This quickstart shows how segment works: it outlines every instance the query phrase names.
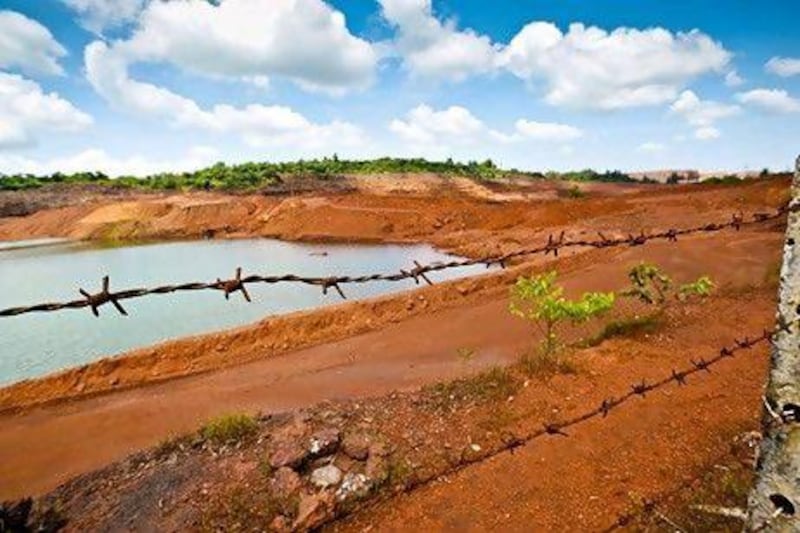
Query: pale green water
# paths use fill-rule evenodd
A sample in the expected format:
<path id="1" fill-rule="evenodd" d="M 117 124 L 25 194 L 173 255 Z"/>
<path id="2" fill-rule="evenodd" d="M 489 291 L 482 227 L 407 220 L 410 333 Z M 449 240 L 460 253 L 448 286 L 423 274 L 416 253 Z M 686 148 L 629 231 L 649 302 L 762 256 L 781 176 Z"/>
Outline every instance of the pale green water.
<path id="1" fill-rule="evenodd" d="M 447 260 L 452 258 L 425 245 L 308 245 L 265 239 L 222 241 L 197 241 L 102 249 L 80 244 L 57 244 L 22 248 L 0 242 L 0 308 L 54 301 L 79 300 L 78 287 L 96 293 L 103 275 L 110 275 L 112 290 L 232 277 L 236 267 L 241 266 L 246 274 L 278 275 L 288 273 L 315 276 L 393 272 L 412 267 L 414 259 L 422 263 Z M 312 308 L 341 301 L 335 290 L 323 297 L 320 288 L 296 284 L 258 285 L 247 286 L 254 302 L 248 305 L 238 292 L 226 301 L 221 292 L 207 291 L 151 296 L 122 302 L 130 316 L 122 317 L 110 306 L 101 307 L 99 318 L 95 318 L 87 308 L 49 313 L 35 313 L 0 319 L 0 385 L 86 363 L 103 357 L 171 338 L 223 329 L 253 322 L 265 316 Z M 410 289 L 415 284 L 411 280 L 393 283 L 373 283 L 343 287 L 350 300 Z M 443 280 L 486 271 L 481 265 L 431 274 L 431 280 Z M 310 255 L 324 250 L 328 256 Z"/>

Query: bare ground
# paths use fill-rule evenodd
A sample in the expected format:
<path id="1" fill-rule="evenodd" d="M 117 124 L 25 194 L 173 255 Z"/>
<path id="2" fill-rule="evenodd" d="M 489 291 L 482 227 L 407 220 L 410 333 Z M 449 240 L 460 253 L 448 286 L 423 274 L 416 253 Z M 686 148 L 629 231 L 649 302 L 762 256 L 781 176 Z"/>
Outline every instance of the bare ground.
<path id="1" fill-rule="evenodd" d="M 767 282 L 778 259 L 782 228 L 770 226 L 744 232 L 681 239 L 676 245 L 656 244 L 617 251 L 602 250 L 576 255 L 558 266 L 570 292 L 622 287 L 627 267 L 642 259 L 656 261 L 679 280 L 707 273 L 726 288 L 706 302 L 674 310 L 655 338 L 643 336 L 613 340 L 579 353 L 580 373 L 546 379 L 534 378 L 508 400 L 455 402 L 445 414 L 429 405 L 431 390 L 417 387 L 515 361 L 531 344 L 530 331 L 507 314 L 507 285 L 517 275 L 546 267 L 539 263 L 524 264 L 474 280 L 452 282 L 401 295 L 272 320 L 234 331 L 172 342 L 74 371 L 0 390 L 6 414 L 0 415 L 0 498 L 43 493 L 72 477 L 194 428 L 207 417 L 233 411 L 275 413 L 334 399 L 343 401 L 311 409 L 309 426 L 337 424 L 344 434 L 356 426 L 391 444 L 391 460 L 413 465 L 412 472 L 440 468 L 444 451 L 478 443 L 483 452 L 498 444 L 500 428 L 524 429 L 552 416 L 577 412 L 611 394 L 623 393 L 636 379 L 654 377 L 696 355 L 711 355 L 735 337 L 760 332 L 772 319 L 774 288 Z M 667 492 L 697 473 L 742 430 L 755 427 L 766 361 L 755 353 L 735 359 L 683 391 L 657 393 L 601 422 L 589 422 L 568 439 L 549 439 L 471 467 L 454 476 L 361 511 L 332 527 L 349 530 L 380 524 L 382 529 L 502 529 L 602 529 L 632 504 L 631 493 L 651 495 Z M 374 194 L 280 200 L 265 219 L 252 212 L 230 234 L 265 234 L 293 238 L 353 238 L 363 222 L 363 238 L 381 240 L 424 240 L 467 254 L 526 245 L 563 226 L 574 232 L 658 229 L 729 218 L 732 210 L 756 211 L 774 207 L 786 198 L 786 182 L 763 182 L 738 187 L 625 191 L 622 196 L 599 192 L 583 200 L 479 199 L 461 194 L 434 200 L 420 192 L 405 196 Z M 221 454 L 202 443 L 186 453 L 128 460 L 57 489 L 44 502 L 58 500 L 73 529 L 121 526 L 201 529 L 213 523 L 228 527 L 269 516 L 251 513 L 257 502 L 239 494 L 243 487 L 261 487 L 270 477 L 258 467 L 283 419 L 269 419 L 259 430 L 263 438 Z M 136 207 L 107 205 L 107 209 L 136 212 L 138 237 L 169 236 L 186 222 L 185 208 L 197 199 L 145 200 L 147 216 Z M 107 228 L 109 211 L 93 210 L 65 224 L 64 212 L 51 212 L 67 233 L 77 228 Z M 0 223 L 0 235 L 13 235 L 52 223 L 44 213 Z M 456 354 L 467 346 L 477 355 L 466 365 Z M 196 223 L 199 229 L 217 220 L 206 212 Z M 402 483 L 397 482 L 376 493 L 383 498 Z M 241 203 L 243 199 L 214 199 L 214 203 Z"/>

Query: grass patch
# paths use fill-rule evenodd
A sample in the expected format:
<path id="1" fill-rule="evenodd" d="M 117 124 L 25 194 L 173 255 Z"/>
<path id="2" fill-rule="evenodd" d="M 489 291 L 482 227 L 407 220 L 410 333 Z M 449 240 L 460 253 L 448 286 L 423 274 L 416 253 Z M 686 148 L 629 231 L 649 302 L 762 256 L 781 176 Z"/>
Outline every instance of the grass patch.
<path id="1" fill-rule="evenodd" d="M 602 331 L 590 338 L 582 341 L 577 345 L 582 348 L 594 347 L 611 338 L 620 337 L 630 337 L 641 334 L 648 334 L 656 332 L 662 326 L 662 317 L 660 313 L 656 313 L 650 315 L 642 316 L 626 319 L 614 320 L 605 325 Z"/>
<path id="2" fill-rule="evenodd" d="M 444 409 L 460 402 L 471 402 L 482 403 L 506 399 L 516 393 L 520 386 L 519 380 L 508 368 L 496 366 L 471 376 L 452 381 L 426 386 L 424 391 L 435 407 Z"/>
<path id="3" fill-rule="evenodd" d="M 586 192 L 576 185 L 574 185 L 568 189 L 565 194 L 567 198 L 572 198 L 574 199 L 583 198 L 587 196 Z"/>
<path id="4" fill-rule="evenodd" d="M 577 374 L 579 370 L 578 366 L 572 357 L 561 352 L 549 355 L 537 350 L 532 350 L 521 357 L 519 361 L 519 365 L 523 373 L 528 377 L 539 377 L 546 378 L 561 374 Z"/>
<path id="5" fill-rule="evenodd" d="M 210 420 L 200 429 L 200 434 L 208 441 L 214 444 L 221 445 L 237 443 L 254 434 L 258 428 L 258 424 L 255 418 L 251 416 L 239 413 L 220 416 Z"/>

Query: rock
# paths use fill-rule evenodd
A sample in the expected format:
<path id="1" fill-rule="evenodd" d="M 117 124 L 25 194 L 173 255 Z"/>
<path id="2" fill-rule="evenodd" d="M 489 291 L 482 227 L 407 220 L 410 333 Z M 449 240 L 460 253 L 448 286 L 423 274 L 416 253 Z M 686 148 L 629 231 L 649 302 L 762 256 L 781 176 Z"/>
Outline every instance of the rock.
<path id="1" fill-rule="evenodd" d="M 338 447 L 340 439 L 340 433 L 338 429 L 334 428 L 325 428 L 314 433 L 310 439 L 308 450 L 311 455 L 318 456 L 328 455 L 336 451 Z"/>
<path id="2" fill-rule="evenodd" d="M 372 455 L 367 460 L 365 471 L 366 476 L 374 483 L 377 484 L 383 483 L 388 477 L 388 465 L 386 461 L 383 457 Z"/>
<path id="3" fill-rule="evenodd" d="M 337 467 L 331 464 L 313 470 L 310 477 L 311 483 L 320 488 L 326 488 L 331 486 L 338 485 L 341 480 L 342 482 L 342 471 Z"/>
<path id="4" fill-rule="evenodd" d="M 286 467 L 280 467 L 273 475 L 269 482 L 269 486 L 273 494 L 285 497 L 292 495 L 301 487 L 301 481 L 299 476 L 293 469 Z"/>
<path id="5" fill-rule="evenodd" d="M 470 446 L 471 450 L 475 452 L 479 452 L 481 451 L 481 447 L 477 444 L 473 443 Z"/>
<path id="6" fill-rule="evenodd" d="M 353 496 L 357 498 L 360 498 L 366 495 L 370 489 L 370 482 L 366 475 L 359 473 L 347 473 L 344 478 L 340 487 L 336 492 L 336 497 L 341 501 Z"/>
<path id="7" fill-rule="evenodd" d="M 385 443 L 381 442 L 372 442 L 369 447 L 369 456 L 385 457 L 389 454 L 389 450 Z"/>
<path id="8" fill-rule="evenodd" d="M 344 452 L 350 458 L 363 461 L 367 459 L 371 443 L 369 438 L 364 433 L 350 433 L 345 436 L 342 444 Z"/>
<path id="9" fill-rule="evenodd" d="M 335 459 L 333 463 L 337 467 L 344 472 L 352 470 L 358 467 L 359 463 L 345 454 L 338 454 Z"/>
<path id="10" fill-rule="evenodd" d="M 332 511 L 333 507 L 333 502 L 332 495 L 328 492 L 323 491 L 315 494 L 305 494 L 301 495 L 298 507 L 298 515 L 292 527 L 295 530 L 310 530 L 321 524 L 329 515 Z"/>
<path id="11" fill-rule="evenodd" d="M 287 533 L 292 530 L 290 522 L 288 518 L 282 515 L 279 515 L 274 518 L 270 524 L 270 530 L 280 533 Z"/>
<path id="12" fill-rule="evenodd" d="M 288 440 L 277 443 L 270 458 L 270 467 L 277 469 L 284 467 L 296 467 L 301 465 L 307 458 L 307 451 L 295 441 Z"/>

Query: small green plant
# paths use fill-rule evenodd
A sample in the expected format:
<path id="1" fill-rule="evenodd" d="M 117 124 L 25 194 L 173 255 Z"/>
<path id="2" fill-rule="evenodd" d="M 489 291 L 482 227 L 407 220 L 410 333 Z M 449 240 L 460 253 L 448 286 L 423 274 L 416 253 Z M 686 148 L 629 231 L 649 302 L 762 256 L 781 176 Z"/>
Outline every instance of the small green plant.
<path id="1" fill-rule="evenodd" d="M 243 414 L 230 414 L 215 418 L 206 423 L 200 430 L 200 434 L 208 441 L 217 445 L 233 444 L 242 440 L 250 436 L 256 432 L 258 428 L 258 424 L 254 417 Z"/>
<path id="2" fill-rule="evenodd" d="M 623 296 L 634 297 L 648 304 L 653 304 L 662 305 L 666 300 L 666 295 L 672 284 L 671 279 L 661 271 L 659 267 L 650 263 L 642 262 L 631 269 L 628 274 L 632 286 L 619 293 Z"/>
<path id="3" fill-rule="evenodd" d="M 706 297 L 710 295 L 715 285 L 709 276 L 702 276 L 693 282 L 681 285 L 678 290 L 677 297 L 679 300 L 684 301 L 693 296 Z"/>
<path id="4" fill-rule="evenodd" d="M 465 347 L 461 347 L 456 350 L 458 358 L 466 364 L 470 362 L 474 357 L 476 352 L 475 349 Z"/>
<path id="5" fill-rule="evenodd" d="M 619 292 L 621 296 L 636 298 L 647 304 L 663 307 L 671 296 L 680 301 L 685 301 L 693 296 L 706 297 L 710 295 L 715 285 L 709 276 L 703 276 L 692 282 L 681 285 L 673 292 L 673 283 L 670 277 L 663 272 L 656 264 L 642 262 L 630 270 L 628 274 L 631 286 Z"/>
<path id="6" fill-rule="evenodd" d="M 544 336 L 541 349 L 545 355 L 552 355 L 559 347 L 556 331 L 556 326 L 563 322 L 580 323 L 601 315 L 612 309 L 615 301 L 615 294 L 598 292 L 584 293 L 578 300 L 568 300 L 563 295 L 563 287 L 556 284 L 557 273 L 553 271 L 546 274 L 527 278 L 521 277 L 512 288 L 509 309 L 512 314 L 534 324 Z"/>
<path id="7" fill-rule="evenodd" d="M 572 185 L 566 192 L 568 198 L 583 198 L 587 195 L 581 188 L 576 185 Z"/>

